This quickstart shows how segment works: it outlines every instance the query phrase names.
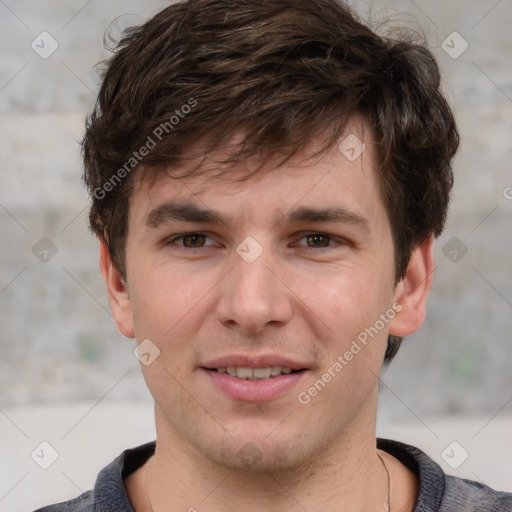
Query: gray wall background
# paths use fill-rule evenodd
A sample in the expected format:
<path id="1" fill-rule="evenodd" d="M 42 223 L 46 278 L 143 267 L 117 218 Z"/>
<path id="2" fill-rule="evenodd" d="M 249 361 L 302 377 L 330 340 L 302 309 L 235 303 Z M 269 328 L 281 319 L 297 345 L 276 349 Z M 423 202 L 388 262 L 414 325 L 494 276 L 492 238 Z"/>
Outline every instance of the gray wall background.
<path id="1" fill-rule="evenodd" d="M 81 168 L 78 141 L 82 138 L 84 118 L 92 106 L 99 83 L 92 66 L 107 55 L 101 42 L 106 28 L 114 19 L 113 34 L 119 34 L 122 27 L 140 23 L 163 6 L 166 2 L 134 0 L 124 1 L 0 0 L 0 219 L 1 233 L 0 266 L 0 408 L 90 400 L 150 400 L 133 354 L 134 343 L 118 334 L 113 324 L 97 263 L 97 243 L 86 227 L 88 199 L 80 180 Z M 489 417 L 512 412 L 511 334 L 512 330 L 512 171 L 512 36 L 512 4 L 508 1 L 385 0 L 377 2 L 351 1 L 363 17 L 370 12 L 377 19 L 387 14 L 410 23 L 412 17 L 418 19 L 443 70 L 445 88 L 454 108 L 462 136 L 462 146 L 455 163 L 456 180 L 451 211 L 444 235 L 438 240 L 436 250 L 437 268 L 428 317 L 421 331 L 407 339 L 384 379 L 389 389 L 382 392 L 381 415 L 397 418 L 412 414 L 421 418 L 432 414 L 483 413 Z M 52 55 L 44 59 L 31 48 L 32 41 L 39 42 L 39 52 L 50 51 L 52 42 L 40 32 L 47 31 L 59 46 Z"/>

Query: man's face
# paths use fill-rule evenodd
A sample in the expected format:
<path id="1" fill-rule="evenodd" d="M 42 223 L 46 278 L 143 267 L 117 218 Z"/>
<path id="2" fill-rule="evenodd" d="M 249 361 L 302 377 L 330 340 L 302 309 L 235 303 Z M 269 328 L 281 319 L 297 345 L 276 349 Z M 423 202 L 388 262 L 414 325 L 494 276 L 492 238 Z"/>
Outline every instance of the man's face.
<path id="1" fill-rule="evenodd" d="M 375 146 L 361 123 L 352 123 L 345 135 L 355 133 L 367 145 L 363 155 L 352 161 L 335 147 L 314 162 L 297 157 L 273 171 L 240 183 L 228 179 L 213 182 L 197 178 L 180 181 L 164 176 L 140 181 L 130 202 L 126 260 L 128 305 L 117 316 L 126 333 L 134 332 L 138 342 L 151 339 L 148 361 L 160 350 L 159 356 L 142 370 L 156 404 L 157 432 L 193 453 L 225 467 L 242 468 L 259 459 L 259 468 L 283 469 L 307 463 L 336 444 L 340 436 L 374 435 L 374 421 L 379 374 L 384 354 L 395 297 L 393 244 L 389 222 L 378 188 L 375 173 Z M 363 345 L 361 333 L 373 327 Z M 377 322 L 387 313 L 388 321 Z"/>

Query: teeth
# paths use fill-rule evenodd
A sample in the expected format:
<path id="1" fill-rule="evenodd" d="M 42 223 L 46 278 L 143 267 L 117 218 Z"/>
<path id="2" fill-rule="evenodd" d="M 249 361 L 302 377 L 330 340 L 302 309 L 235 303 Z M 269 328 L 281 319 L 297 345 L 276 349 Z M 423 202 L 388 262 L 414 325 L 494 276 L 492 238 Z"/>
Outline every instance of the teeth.
<path id="1" fill-rule="evenodd" d="M 255 380 L 265 380 L 283 374 L 290 374 L 293 370 L 287 367 L 273 366 L 269 367 L 260 368 L 238 367 L 220 367 L 215 369 L 218 373 L 225 374 L 242 379 Z"/>
<path id="2" fill-rule="evenodd" d="M 256 368 L 252 370 L 252 376 L 256 378 L 263 379 L 267 379 L 270 377 L 271 373 L 271 369 L 272 368 L 269 367 L 265 368 Z"/>
<path id="3" fill-rule="evenodd" d="M 253 373 L 252 368 L 242 367 L 238 367 L 238 368 L 236 372 L 236 376 L 239 378 L 243 378 L 243 379 L 247 378 L 251 378 L 253 377 Z"/>

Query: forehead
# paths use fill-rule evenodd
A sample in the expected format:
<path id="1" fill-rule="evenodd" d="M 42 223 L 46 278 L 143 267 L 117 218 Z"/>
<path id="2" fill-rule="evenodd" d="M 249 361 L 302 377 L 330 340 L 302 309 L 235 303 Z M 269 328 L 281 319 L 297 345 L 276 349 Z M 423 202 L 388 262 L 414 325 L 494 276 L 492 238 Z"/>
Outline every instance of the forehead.
<path id="1" fill-rule="evenodd" d="M 334 146 L 324 151 L 326 139 L 321 136 L 312 139 L 309 145 L 279 166 L 280 154 L 265 161 L 247 160 L 227 161 L 243 140 L 243 134 L 239 133 L 229 139 L 225 145 L 206 155 L 199 152 L 200 144 L 190 148 L 188 155 L 180 164 L 159 171 L 139 172 L 136 176 L 130 204 L 130 219 L 141 221 L 151 215 L 155 208 L 171 200 L 206 205 L 213 202 L 218 207 L 227 208 L 230 199 L 243 208 L 245 214 L 250 215 L 256 210 L 261 215 L 263 209 L 276 212 L 289 209 L 291 205 L 308 202 L 333 206 L 339 202 L 353 210 L 362 209 L 370 213 L 382 206 L 376 177 L 377 151 L 374 136 L 363 117 L 354 116 L 347 125 L 344 133 Z"/>

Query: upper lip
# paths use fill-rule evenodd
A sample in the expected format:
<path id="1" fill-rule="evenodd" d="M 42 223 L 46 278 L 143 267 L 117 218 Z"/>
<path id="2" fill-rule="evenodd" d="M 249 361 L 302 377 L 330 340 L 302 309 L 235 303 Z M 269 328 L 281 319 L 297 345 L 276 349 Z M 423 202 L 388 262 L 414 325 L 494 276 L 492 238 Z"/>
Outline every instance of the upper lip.
<path id="1" fill-rule="evenodd" d="M 277 366 L 298 370 L 305 369 L 306 365 L 289 358 L 278 355 L 269 354 L 263 355 L 238 355 L 234 354 L 216 358 L 208 361 L 202 365 L 203 368 L 210 369 L 215 369 L 221 367 L 236 367 L 263 368 Z"/>

